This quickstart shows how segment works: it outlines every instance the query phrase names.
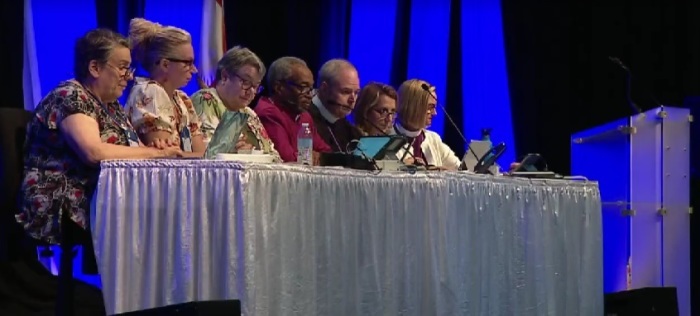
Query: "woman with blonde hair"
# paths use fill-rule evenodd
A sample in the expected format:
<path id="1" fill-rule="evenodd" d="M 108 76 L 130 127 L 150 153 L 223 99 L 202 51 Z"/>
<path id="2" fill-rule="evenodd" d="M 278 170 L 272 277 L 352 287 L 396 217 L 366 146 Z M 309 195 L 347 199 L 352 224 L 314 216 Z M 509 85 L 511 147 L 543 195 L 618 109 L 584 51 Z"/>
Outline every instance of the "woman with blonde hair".
<path id="1" fill-rule="evenodd" d="M 206 148 L 203 139 L 200 122 L 193 105 L 187 94 L 179 89 L 186 85 L 197 71 L 194 62 L 194 54 L 190 34 L 182 29 L 170 26 L 165 26 L 140 18 L 131 19 L 129 35 L 132 46 L 133 59 L 149 74 L 149 78 L 137 78 L 136 83 L 132 88 L 125 107 L 133 125 L 144 143 L 149 143 L 155 140 L 159 140 L 174 144 L 178 144 L 188 157 L 202 157 Z"/>
<path id="2" fill-rule="evenodd" d="M 396 154 L 408 164 L 416 163 L 448 170 L 457 170 L 461 162 L 450 148 L 443 143 L 441 137 L 436 133 L 427 129 L 436 113 L 437 98 L 435 88 L 425 81 L 416 79 L 411 79 L 402 83 L 398 91 L 397 120 L 393 130 L 398 134 L 409 138 L 409 144 Z M 406 154 L 406 148 L 413 156 Z M 423 85 L 430 87 L 424 90 Z"/>
<path id="3" fill-rule="evenodd" d="M 354 108 L 352 114 L 355 124 L 361 135 L 368 136 L 386 135 L 390 133 L 396 112 L 397 93 L 395 89 L 389 85 L 384 84 L 377 82 L 370 82 L 362 88 L 359 94 Z"/>

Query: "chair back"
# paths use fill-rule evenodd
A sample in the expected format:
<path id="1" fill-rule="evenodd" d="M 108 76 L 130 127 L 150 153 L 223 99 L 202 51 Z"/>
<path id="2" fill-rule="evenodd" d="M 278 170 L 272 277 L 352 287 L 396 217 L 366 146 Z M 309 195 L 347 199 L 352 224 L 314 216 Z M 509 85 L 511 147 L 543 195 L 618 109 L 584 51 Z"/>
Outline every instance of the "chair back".
<path id="1" fill-rule="evenodd" d="M 27 124 L 31 118 L 32 113 L 27 111 L 22 108 L 4 108 L 0 107 L 0 179 L 3 179 L 0 183 L 0 259 L 10 258 L 18 250 L 13 248 L 9 241 L 16 240 L 16 234 L 21 234 L 21 230 L 14 220 L 14 215 L 18 210 L 18 196 L 23 174 L 23 148 L 26 135 L 26 128 Z"/>

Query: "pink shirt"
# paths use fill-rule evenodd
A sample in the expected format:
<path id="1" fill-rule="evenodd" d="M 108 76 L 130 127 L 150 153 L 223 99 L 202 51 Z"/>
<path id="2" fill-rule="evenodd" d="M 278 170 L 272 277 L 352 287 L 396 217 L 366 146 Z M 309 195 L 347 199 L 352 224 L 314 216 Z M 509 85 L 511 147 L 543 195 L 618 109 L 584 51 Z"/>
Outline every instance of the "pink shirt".
<path id="1" fill-rule="evenodd" d="M 306 112 L 296 113 L 277 105 L 268 97 L 262 97 L 258 102 L 255 111 L 273 143 L 280 155 L 281 159 L 285 162 L 293 162 L 297 160 L 297 135 L 302 123 L 308 123 L 313 132 L 313 150 L 319 152 L 331 152 L 331 148 L 323 140 L 318 134 L 314 126 L 312 117 Z"/>

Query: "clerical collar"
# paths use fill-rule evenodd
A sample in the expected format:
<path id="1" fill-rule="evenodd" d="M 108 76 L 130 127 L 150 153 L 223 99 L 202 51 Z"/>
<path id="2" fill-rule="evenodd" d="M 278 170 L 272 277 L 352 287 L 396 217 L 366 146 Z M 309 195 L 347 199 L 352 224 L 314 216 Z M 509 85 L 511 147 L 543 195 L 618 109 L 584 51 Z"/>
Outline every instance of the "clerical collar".
<path id="1" fill-rule="evenodd" d="M 314 106 L 316 106 L 319 110 L 320 114 L 322 115 L 325 120 L 332 124 L 339 120 L 341 118 L 338 118 L 332 114 L 331 114 L 318 97 L 318 95 L 317 95 L 312 98 L 312 102 Z"/>
<path id="2" fill-rule="evenodd" d="M 409 131 L 402 126 L 401 125 L 400 123 L 396 122 L 394 126 L 398 133 L 404 136 L 405 136 L 413 138 L 418 137 L 422 132 L 422 130 L 414 131 Z"/>

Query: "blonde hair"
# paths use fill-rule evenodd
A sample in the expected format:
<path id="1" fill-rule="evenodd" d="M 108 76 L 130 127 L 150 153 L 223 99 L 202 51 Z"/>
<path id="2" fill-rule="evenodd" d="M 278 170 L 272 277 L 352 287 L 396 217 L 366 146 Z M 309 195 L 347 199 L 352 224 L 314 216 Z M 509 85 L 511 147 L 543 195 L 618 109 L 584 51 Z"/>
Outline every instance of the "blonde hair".
<path id="1" fill-rule="evenodd" d="M 366 135 L 367 131 L 372 129 L 371 124 L 367 123 L 367 119 L 370 110 L 371 110 L 378 104 L 380 96 L 384 95 L 396 101 L 397 99 L 397 94 L 395 89 L 388 85 L 377 82 L 370 82 L 362 88 L 359 94 L 352 114 L 358 129 Z"/>
<path id="2" fill-rule="evenodd" d="M 172 53 L 178 46 L 191 43 L 191 36 L 187 31 L 173 26 L 163 26 L 160 24 L 152 22 L 142 18 L 135 18 L 130 21 L 129 34 L 129 38 L 132 48 L 132 58 L 142 66 L 145 70 L 150 72 L 159 61 L 164 58 L 173 58 Z"/>
<path id="3" fill-rule="evenodd" d="M 429 109 L 428 105 L 433 96 L 421 86 L 425 85 L 431 86 L 428 82 L 417 79 L 410 79 L 401 84 L 398 91 L 397 114 L 397 118 L 400 124 L 405 127 L 412 127 L 422 129 L 426 127 L 426 116 Z"/>

